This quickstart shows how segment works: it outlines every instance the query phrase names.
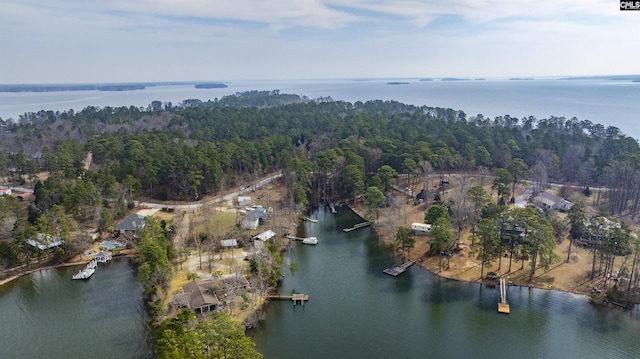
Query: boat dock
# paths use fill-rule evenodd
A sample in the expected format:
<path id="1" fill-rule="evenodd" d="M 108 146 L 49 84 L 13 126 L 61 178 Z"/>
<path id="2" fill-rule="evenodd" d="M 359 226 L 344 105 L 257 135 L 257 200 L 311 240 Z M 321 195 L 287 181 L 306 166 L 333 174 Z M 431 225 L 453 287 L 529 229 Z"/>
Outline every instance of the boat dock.
<path id="1" fill-rule="evenodd" d="M 305 244 L 318 244 L 318 239 L 315 237 L 301 237 L 291 236 L 287 236 L 290 240 L 294 240 L 301 241 Z"/>
<path id="2" fill-rule="evenodd" d="M 394 277 L 405 272 L 408 268 L 414 264 L 415 264 L 415 261 L 408 261 L 400 265 L 390 268 L 385 269 L 383 272 Z"/>
<path id="3" fill-rule="evenodd" d="M 97 264 L 96 260 L 94 259 L 88 263 L 86 267 L 82 269 L 77 273 L 73 275 L 72 274 L 72 279 L 77 280 L 82 280 L 90 278 L 95 272 Z"/>
<path id="4" fill-rule="evenodd" d="M 505 280 L 504 278 L 500 278 L 500 289 L 501 301 L 498 305 L 498 312 L 501 313 L 509 314 L 510 312 L 510 308 L 506 298 L 506 287 Z"/>
<path id="5" fill-rule="evenodd" d="M 97 267 L 98 263 L 105 263 L 109 262 L 112 258 L 111 252 L 106 251 L 100 251 L 94 258 L 94 259 L 87 263 L 86 267 L 82 269 L 77 273 L 71 276 L 73 280 L 82 280 L 90 278 L 95 272 Z"/>
<path id="6" fill-rule="evenodd" d="M 267 294 L 266 297 L 268 299 L 290 300 L 292 300 L 294 305 L 299 301 L 304 306 L 304 302 L 309 300 L 309 295 L 305 294 L 297 294 L 295 293 L 290 295 L 274 294 Z"/>
<path id="7" fill-rule="evenodd" d="M 366 227 L 371 225 L 373 223 L 371 222 L 361 222 L 363 223 L 359 223 L 349 228 L 344 228 L 343 231 L 346 232 L 350 232 L 357 229 Z"/>

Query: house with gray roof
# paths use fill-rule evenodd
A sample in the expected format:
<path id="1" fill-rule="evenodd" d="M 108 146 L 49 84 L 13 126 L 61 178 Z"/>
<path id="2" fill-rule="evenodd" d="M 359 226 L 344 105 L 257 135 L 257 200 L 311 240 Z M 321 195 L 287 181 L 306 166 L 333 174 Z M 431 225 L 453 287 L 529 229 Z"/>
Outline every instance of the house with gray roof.
<path id="1" fill-rule="evenodd" d="M 181 307 L 186 307 L 198 314 L 204 313 L 217 310 L 221 307 L 221 303 L 215 292 L 212 281 L 191 281 L 182 287 L 182 293 L 174 295 L 173 300 L 174 305 Z"/>
<path id="2" fill-rule="evenodd" d="M 139 229 L 144 227 L 145 225 L 144 217 L 136 213 L 135 213 L 128 216 L 115 226 L 115 230 L 122 233 L 129 232 L 135 232 Z"/>
<path id="3" fill-rule="evenodd" d="M 253 211 L 248 211 L 246 215 L 243 218 L 241 224 L 241 228 L 244 229 L 251 229 L 249 230 L 257 229 L 258 225 L 260 224 L 260 220 L 263 218 L 264 214 L 263 212 L 256 210 L 251 210 Z"/>
<path id="4" fill-rule="evenodd" d="M 563 198 L 547 192 L 543 192 L 534 198 L 533 202 L 535 205 L 543 209 L 568 210 L 573 203 Z"/>

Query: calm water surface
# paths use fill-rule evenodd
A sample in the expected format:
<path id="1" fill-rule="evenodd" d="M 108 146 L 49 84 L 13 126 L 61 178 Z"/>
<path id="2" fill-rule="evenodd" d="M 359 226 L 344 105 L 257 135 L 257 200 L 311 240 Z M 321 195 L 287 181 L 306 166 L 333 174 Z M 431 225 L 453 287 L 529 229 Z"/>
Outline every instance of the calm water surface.
<path id="1" fill-rule="evenodd" d="M 266 320 L 260 328 L 250 333 L 265 358 L 546 358 L 636 358 L 640 356 L 640 316 L 638 312 L 593 306 L 586 297 L 559 292 L 510 287 L 507 294 L 511 309 L 511 315 L 497 314 L 498 290 L 474 284 L 441 279 L 416 266 L 395 279 L 381 272 L 395 262 L 390 253 L 380 248 L 369 228 L 346 233 L 340 230 L 360 221 L 352 211 L 344 209 L 336 215 L 321 210 L 313 215 L 320 223 L 305 223 L 301 235 L 316 235 L 320 242 L 317 246 L 305 246 L 298 242 L 287 258 L 299 264 L 300 270 L 293 277 L 287 274 L 281 293 L 309 293 L 310 301 L 302 306 L 286 301 L 271 301 Z"/>
<path id="2" fill-rule="evenodd" d="M 0 287 L 0 358 L 151 358 L 145 311 L 142 303 L 141 290 L 132 267 L 127 260 L 117 260 L 105 266 L 101 264 L 94 275 L 87 281 L 75 281 L 70 278 L 81 267 L 68 267 L 36 272 Z"/>

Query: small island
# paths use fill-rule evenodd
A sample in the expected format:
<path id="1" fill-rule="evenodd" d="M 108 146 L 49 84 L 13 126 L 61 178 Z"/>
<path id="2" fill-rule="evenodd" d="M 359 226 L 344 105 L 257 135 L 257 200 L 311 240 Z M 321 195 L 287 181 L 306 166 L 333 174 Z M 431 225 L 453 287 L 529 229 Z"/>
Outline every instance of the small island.
<path id="1" fill-rule="evenodd" d="M 387 85 L 407 85 L 411 83 L 407 82 L 401 82 L 393 81 L 391 82 L 387 82 Z"/>
<path id="2" fill-rule="evenodd" d="M 195 88 L 198 89 L 208 89 L 221 88 L 225 88 L 229 87 L 225 84 L 223 83 L 198 83 L 200 84 L 195 84 Z"/>

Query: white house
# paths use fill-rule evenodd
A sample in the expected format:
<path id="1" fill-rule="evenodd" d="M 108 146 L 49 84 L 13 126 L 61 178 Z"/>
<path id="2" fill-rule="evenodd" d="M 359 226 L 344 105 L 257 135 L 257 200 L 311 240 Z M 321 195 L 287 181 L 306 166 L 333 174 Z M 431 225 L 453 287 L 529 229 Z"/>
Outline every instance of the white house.
<path id="1" fill-rule="evenodd" d="M 537 206 L 544 209 L 567 210 L 572 206 L 572 202 L 568 201 L 561 197 L 552 194 L 547 192 L 542 192 L 537 196 L 533 199 L 533 203 Z"/>

